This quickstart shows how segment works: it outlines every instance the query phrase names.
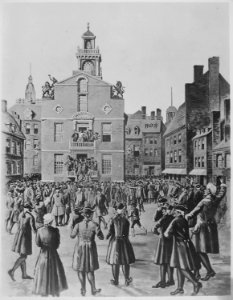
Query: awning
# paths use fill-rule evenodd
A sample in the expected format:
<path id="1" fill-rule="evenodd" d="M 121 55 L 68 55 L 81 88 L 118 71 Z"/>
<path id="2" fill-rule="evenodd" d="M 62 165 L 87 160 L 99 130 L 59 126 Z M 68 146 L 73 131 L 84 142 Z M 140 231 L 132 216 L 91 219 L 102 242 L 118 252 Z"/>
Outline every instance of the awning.
<path id="1" fill-rule="evenodd" d="M 205 169 L 194 169 L 188 174 L 190 175 L 205 176 L 207 176 L 207 170 Z"/>
<path id="2" fill-rule="evenodd" d="M 185 175 L 187 174 L 186 169 L 172 168 L 168 168 L 162 171 L 163 174 L 172 174 L 181 175 Z"/>

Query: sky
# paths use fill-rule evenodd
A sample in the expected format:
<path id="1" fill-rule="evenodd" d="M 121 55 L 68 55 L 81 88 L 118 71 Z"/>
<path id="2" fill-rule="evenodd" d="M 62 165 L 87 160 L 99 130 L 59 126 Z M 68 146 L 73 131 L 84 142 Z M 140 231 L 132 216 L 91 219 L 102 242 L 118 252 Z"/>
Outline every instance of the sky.
<path id="1" fill-rule="evenodd" d="M 215 56 L 220 56 L 220 72 L 229 82 L 229 8 L 227 3 L 171 3 L 137 2 L 135 3 L 9 3 L 5 3 L 2 10 L 2 36 L 1 46 L 2 68 L 1 72 L 2 80 L 2 99 L 8 100 L 8 107 L 12 106 L 18 98 L 24 98 L 26 86 L 30 70 L 30 65 L 37 98 L 42 96 L 41 88 L 50 74 L 60 81 L 70 77 L 73 71 L 77 69 L 76 51 L 78 46 L 82 47 L 82 34 L 87 30 L 87 22 L 90 22 L 90 29 L 96 36 L 96 43 L 101 51 L 103 80 L 113 84 L 120 80 L 125 88 L 125 113 L 134 113 L 143 106 L 147 106 L 147 113 L 160 108 L 164 117 L 166 109 L 171 105 L 171 86 L 173 91 L 173 105 L 177 107 L 185 101 L 185 84 L 193 82 L 193 65 L 204 65 L 204 72 L 208 71 L 208 58 Z"/>

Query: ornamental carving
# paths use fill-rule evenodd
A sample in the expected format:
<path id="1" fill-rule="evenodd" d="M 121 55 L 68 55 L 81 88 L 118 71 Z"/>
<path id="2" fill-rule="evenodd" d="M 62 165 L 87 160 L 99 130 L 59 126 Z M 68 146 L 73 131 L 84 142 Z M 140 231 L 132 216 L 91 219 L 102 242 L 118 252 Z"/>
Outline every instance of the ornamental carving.
<path id="1" fill-rule="evenodd" d="M 110 113 L 112 111 L 112 107 L 107 103 L 102 107 L 102 110 L 106 115 Z"/>
<path id="2" fill-rule="evenodd" d="M 78 112 L 71 117 L 74 119 L 83 120 L 87 120 L 94 119 L 94 115 L 88 112 L 83 111 L 79 111 L 81 112 Z"/>

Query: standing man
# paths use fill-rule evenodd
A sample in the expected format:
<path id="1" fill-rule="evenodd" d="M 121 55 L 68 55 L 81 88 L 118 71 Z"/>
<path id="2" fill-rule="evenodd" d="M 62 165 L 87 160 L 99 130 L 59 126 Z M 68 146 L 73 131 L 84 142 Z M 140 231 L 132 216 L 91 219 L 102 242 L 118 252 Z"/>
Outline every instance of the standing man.
<path id="1" fill-rule="evenodd" d="M 103 240 L 104 238 L 103 234 L 98 224 L 92 220 L 94 210 L 88 206 L 83 209 L 84 220 L 81 223 L 77 221 L 76 225 L 71 224 L 71 232 L 70 237 L 74 239 L 77 235 L 77 242 L 75 246 L 73 257 L 73 261 L 72 266 L 75 271 L 77 271 L 78 275 L 81 285 L 81 295 L 85 297 L 86 291 L 86 275 L 91 287 L 92 296 L 97 294 L 97 293 L 101 292 L 101 289 L 97 289 L 95 283 L 95 277 L 94 273 L 99 267 L 97 248 L 95 240 L 95 235 L 97 235 L 100 240 Z"/>
<path id="2" fill-rule="evenodd" d="M 18 229 L 15 235 L 15 236 L 12 249 L 13 252 L 19 253 L 20 256 L 16 261 L 12 269 L 9 270 L 8 273 L 12 280 L 15 281 L 14 274 L 14 273 L 19 266 L 21 267 L 22 274 L 22 278 L 25 279 L 33 279 L 31 276 L 27 275 L 26 270 L 26 261 L 27 255 L 31 255 L 32 253 L 32 232 L 30 231 L 36 232 L 35 221 L 35 220 L 32 214 L 31 215 L 32 207 L 30 204 L 26 203 L 23 210 L 20 214 L 18 223 L 19 223 Z"/>
<path id="3" fill-rule="evenodd" d="M 119 285 L 119 273 L 120 265 L 122 266 L 122 270 L 125 278 L 125 285 L 128 286 L 132 282 L 132 278 L 130 276 L 130 264 L 135 262 L 135 257 L 133 249 L 128 237 L 129 235 L 129 230 L 130 224 L 128 220 L 124 215 L 124 206 L 121 202 L 117 207 L 117 213 L 112 219 L 110 224 L 109 231 L 106 237 L 106 239 L 110 238 L 107 253 L 106 259 L 107 263 L 111 265 L 112 269 L 113 279 L 110 281 L 112 285 Z"/>
<path id="4" fill-rule="evenodd" d="M 64 217 L 65 211 L 65 204 L 63 195 L 61 192 L 59 187 L 56 187 L 55 192 L 52 199 L 53 206 L 52 213 L 55 217 L 55 220 L 56 226 L 62 226 L 62 222 Z"/>

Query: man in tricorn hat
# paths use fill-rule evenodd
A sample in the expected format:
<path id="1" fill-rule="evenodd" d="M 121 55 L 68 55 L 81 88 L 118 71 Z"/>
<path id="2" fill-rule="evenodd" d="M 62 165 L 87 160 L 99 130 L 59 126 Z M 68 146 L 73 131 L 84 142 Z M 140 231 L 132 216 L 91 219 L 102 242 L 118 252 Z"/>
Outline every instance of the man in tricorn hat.
<path id="1" fill-rule="evenodd" d="M 84 219 L 81 223 L 71 224 L 71 238 L 78 237 L 77 242 L 75 246 L 73 258 L 73 262 L 72 266 L 75 271 L 77 271 L 78 275 L 81 285 L 81 295 L 85 297 L 86 291 L 86 275 L 91 287 L 92 296 L 97 294 L 97 293 L 101 292 L 101 289 L 97 289 L 95 283 L 95 278 L 94 271 L 99 269 L 98 255 L 97 251 L 97 247 L 95 241 L 95 234 L 99 239 L 103 240 L 104 236 L 98 224 L 92 220 L 93 218 L 94 209 L 90 206 L 86 206 L 83 210 Z"/>
<path id="2" fill-rule="evenodd" d="M 26 270 L 26 261 L 27 255 L 31 255 L 32 253 L 32 235 L 31 230 L 35 231 L 36 233 L 35 220 L 31 213 L 32 209 L 32 206 L 28 203 L 26 203 L 22 212 L 20 213 L 19 218 L 18 224 L 18 229 L 15 235 L 15 236 L 12 249 L 13 252 L 19 253 L 20 256 L 16 261 L 12 269 L 9 270 L 8 273 L 12 280 L 15 281 L 14 274 L 14 273 L 19 266 L 21 267 L 22 274 L 22 278 L 25 279 L 33 279 L 31 276 L 27 275 Z"/>
<path id="3" fill-rule="evenodd" d="M 109 231 L 106 237 L 106 239 L 110 238 L 107 253 L 106 259 L 107 263 L 112 266 L 112 270 L 113 278 L 110 283 L 117 286 L 119 283 L 119 270 L 121 264 L 122 269 L 125 279 L 125 285 L 128 286 L 132 282 L 132 278 L 130 276 L 130 264 L 135 262 L 135 257 L 133 249 L 128 237 L 129 235 L 129 230 L 130 224 L 128 220 L 124 215 L 124 206 L 121 202 L 117 207 L 117 213 L 112 219 L 110 224 Z"/>

